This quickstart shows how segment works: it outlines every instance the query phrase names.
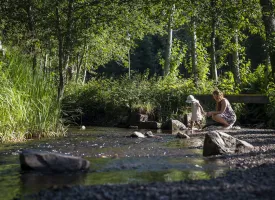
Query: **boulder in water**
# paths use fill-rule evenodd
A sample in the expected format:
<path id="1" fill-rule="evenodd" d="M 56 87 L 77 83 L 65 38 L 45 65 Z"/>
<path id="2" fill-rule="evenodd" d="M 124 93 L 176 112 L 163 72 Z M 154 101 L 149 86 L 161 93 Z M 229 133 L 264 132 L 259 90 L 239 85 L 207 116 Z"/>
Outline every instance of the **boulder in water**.
<path id="1" fill-rule="evenodd" d="M 20 153 L 19 160 L 20 158 L 21 169 L 24 170 L 32 170 L 46 172 L 70 172 L 83 171 L 88 170 L 90 166 L 90 162 L 82 158 L 66 155 L 44 151 L 32 150 L 24 150 Z"/>

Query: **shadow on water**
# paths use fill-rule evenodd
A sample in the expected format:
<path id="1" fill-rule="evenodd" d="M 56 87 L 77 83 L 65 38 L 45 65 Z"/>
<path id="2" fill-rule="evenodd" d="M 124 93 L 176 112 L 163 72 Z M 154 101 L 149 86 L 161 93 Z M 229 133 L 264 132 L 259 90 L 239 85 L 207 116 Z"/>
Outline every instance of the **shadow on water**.
<path id="1" fill-rule="evenodd" d="M 12 199 L 17 196 L 37 192 L 45 188 L 75 185 L 121 184 L 134 183 L 146 183 L 159 181 L 163 182 L 187 180 L 207 179 L 217 177 L 229 169 L 221 160 L 213 158 L 203 158 L 202 153 L 203 137 L 191 137 L 189 140 L 179 139 L 167 132 L 156 131 L 152 133 L 161 137 L 155 138 L 133 138 L 125 137 L 130 135 L 134 130 L 102 127 L 91 127 L 84 130 L 74 129 L 70 129 L 68 135 L 62 138 L 48 139 L 28 141 L 20 144 L 5 144 L 0 149 L 0 199 Z M 82 157 L 90 161 L 91 164 L 90 169 L 87 173 L 65 174 L 46 174 L 30 172 L 22 172 L 20 168 L 19 158 L 19 154 L 22 149 L 37 149 L 45 151 L 55 152 Z M 142 132 L 146 130 L 138 130 Z"/>

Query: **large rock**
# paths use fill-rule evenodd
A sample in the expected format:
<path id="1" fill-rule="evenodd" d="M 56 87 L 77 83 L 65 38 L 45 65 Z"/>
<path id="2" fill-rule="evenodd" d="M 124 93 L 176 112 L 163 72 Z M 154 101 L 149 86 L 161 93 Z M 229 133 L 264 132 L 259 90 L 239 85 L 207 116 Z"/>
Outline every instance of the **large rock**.
<path id="1" fill-rule="evenodd" d="M 225 154 L 236 153 L 243 153 L 248 152 L 254 148 L 253 145 L 250 144 L 242 140 L 240 140 L 230 135 L 223 132 L 215 131 L 211 131 L 207 133 L 206 133 L 204 141 L 203 152 L 203 156 L 208 156 Z"/>
<path id="2" fill-rule="evenodd" d="M 120 118 L 117 124 L 115 124 L 116 127 L 123 128 L 128 128 L 129 126 L 129 119 L 130 121 L 129 116 L 123 116 L 121 117 Z"/>
<path id="3" fill-rule="evenodd" d="M 185 130 L 187 129 L 185 125 L 181 122 L 177 120 L 169 119 L 169 120 L 162 124 L 161 128 L 164 130 L 168 130 L 175 131 Z"/>
<path id="4" fill-rule="evenodd" d="M 148 121 L 148 115 L 144 114 L 140 114 L 140 113 L 133 112 L 130 117 L 129 124 L 131 126 L 138 126 L 140 122 L 144 122 Z"/>
<path id="5" fill-rule="evenodd" d="M 20 158 L 21 169 L 24 170 L 32 170 L 48 172 L 69 172 L 84 171 L 89 169 L 90 163 L 90 162 L 82 158 L 56 153 L 34 150 L 24 150 L 20 153 L 19 160 Z"/>
<path id="6" fill-rule="evenodd" d="M 238 140 L 237 138 L 236 147 L 235 153 L 247 153 L 251 151 L 254 147 L 254 146 L 247 142 L 242 140 Z"/>
<path id="7" fill-rule="evenodd" d="M 161 127 L 161 123 L 159 123 L 155 121 L 148 121 L 146 122 L 139 122 L 138 127 L 140 129 L 160 129 Z"/>

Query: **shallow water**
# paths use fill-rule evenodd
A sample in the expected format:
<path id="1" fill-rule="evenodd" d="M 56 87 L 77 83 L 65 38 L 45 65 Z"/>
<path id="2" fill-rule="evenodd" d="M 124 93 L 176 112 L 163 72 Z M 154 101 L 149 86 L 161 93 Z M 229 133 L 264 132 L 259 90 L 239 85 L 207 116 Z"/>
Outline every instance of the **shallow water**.
<path id="1" fill-rule="evenodd" d="M 153 131 L 153 134 L 159 136 L 158 138 L 132 138 L 126 137 L 136 130 L 130 129 L 111 128 L 101 127 L 89 127 L 85 130 L 81 130 L 74 128 L 70 129 L 66 137 L 60 138 L 37 140 L 31 140 L 24 143 L 16 144 L 5 144 L 0 147 L 0 199 L 9 199 L 26 194 L 37 192 L 44 188 L 77 185 L 121 184 L 132 183 L 145 183 L 159 181 L 165 182 L 170 181 L 177 181 L 191 179 L 207 179 L 217 177 L 229 169 L 221 160 L 213 158 L 203 158 L 202 151 L 203 137 L 192 137 L 188 140 L 175 138 L 171 133 L 158 131 Z M 46 174 L 20 171 L 19 154 L 22 149 L 35 149 L 83 157 L 91 162 L 90 170 L 86 173 L 68 174 Z M 142 133 L 146 130 L 138 130 Z"/>

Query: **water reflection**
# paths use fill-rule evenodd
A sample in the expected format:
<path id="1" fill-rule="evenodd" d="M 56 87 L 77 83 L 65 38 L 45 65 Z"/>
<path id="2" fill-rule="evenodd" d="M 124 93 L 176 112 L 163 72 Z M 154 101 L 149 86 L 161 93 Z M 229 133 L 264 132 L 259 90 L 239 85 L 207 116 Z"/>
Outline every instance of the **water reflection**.
<path id="1" fill-rule="evenodd" d="M 166 183 L 167 182 L 179 181 L 184 180 L 191 180 L 208 179 L 212 177 L 207 173 L 203 171 L 194 171 L 196 170 L 185 171 L 173 170 L 175 171 L 171 171 L 171 172 L 164 175 Z"/>
<path id="2" fill-rule="evenodd" d="M 77 173 L 71 174 L 67 173 L 61 174 L 45 174 L 30 172 L 26 172 L 28 173 L 22 173 L 20 177 L 21 184 L 21 188 L 24 193 L 28 193 L 37 192 L 44 188 L 56 187 L 63 186 L 69 186 L 79 184 L 84 184 L 85 182 L 86 177 L 86 173 Z"/>

